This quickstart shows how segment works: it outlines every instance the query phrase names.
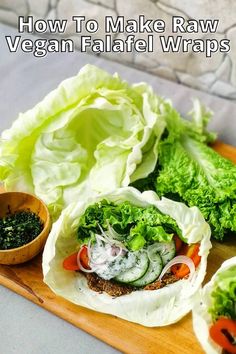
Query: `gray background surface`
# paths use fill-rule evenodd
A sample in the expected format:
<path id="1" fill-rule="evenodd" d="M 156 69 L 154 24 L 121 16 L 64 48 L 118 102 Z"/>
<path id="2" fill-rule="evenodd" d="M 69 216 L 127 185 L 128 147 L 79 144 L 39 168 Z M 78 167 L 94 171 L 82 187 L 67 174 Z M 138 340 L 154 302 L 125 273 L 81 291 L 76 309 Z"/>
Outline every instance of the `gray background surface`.
<path id="1" fill-rule="evenodd" d="M 232 145 L 236 145 L 236 104 L 229 101 L 212 96 L 153 76 L 113 62 L 80 53 L 70 54 L 50 54 L 43 58 L 35 58 L 32 54 L 18 53 L 9 53 L 5 40 L 4 35 L 16 34 L 16 30 L 0 24 L 0 95 L 1 99 L 0 108 L 0 131 L 9 127 L 18 114 L 30 108 L 42 99 L 47 93 L 53 89 L 64 79 L 77 73 L 81 67 L 87 63 L 91 63 L 103 68 L 112 73 L 118 72 L 121 77 L 131 82 L 145 81 L 152 85 L 157 94 L 165 96 L 172 99 L 174 104 L 182 114 L 186 114 L 191 107 L 191 97 L 198 97 L 214 111 L 214 117 L 209 127 L 217 132 L 220 139 Z M 74 353 L 113 354 L 118 353 L 117 351 L 32 303 L 6 289 L 1 286 L 0 291 L 0 353 L 5 354 L 55 354 Z"/>

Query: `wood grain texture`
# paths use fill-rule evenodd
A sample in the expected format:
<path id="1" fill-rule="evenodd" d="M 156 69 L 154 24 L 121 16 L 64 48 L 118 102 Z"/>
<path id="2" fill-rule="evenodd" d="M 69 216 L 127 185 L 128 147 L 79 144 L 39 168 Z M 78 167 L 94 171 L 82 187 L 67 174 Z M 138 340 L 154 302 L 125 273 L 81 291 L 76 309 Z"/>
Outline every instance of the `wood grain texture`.
<path id="1" fill-rule="evenodd" d="M 192 326 L 191 314 L 186 315 L 180 322 L 170 326 L 159 328 L 148 328 L 122 320 L 113 316 L 99 313 L 75 305 L 62 298 L 55 295 L 43 282 L 41 264 L 41 254 L 31 261 L 22 265 L 10 266 L 0 266 L 0 284 L 5 286 L 55 314 L 76 326 L 125 353 L 146 354 L 152 354 L 156 353 L 165 354 L 202 354 L 203 351 L 193 333 Z M 214 272 L 218 269 L 222 262 L 236 254 L 235 234 L 223 244 L 214 241 L 213 246 L 208 259 L 208 267 L 205 282 L 209 281 Z M 214 147 L 218 152 L 236 163 L 236 148 L 218 142 Z"/>

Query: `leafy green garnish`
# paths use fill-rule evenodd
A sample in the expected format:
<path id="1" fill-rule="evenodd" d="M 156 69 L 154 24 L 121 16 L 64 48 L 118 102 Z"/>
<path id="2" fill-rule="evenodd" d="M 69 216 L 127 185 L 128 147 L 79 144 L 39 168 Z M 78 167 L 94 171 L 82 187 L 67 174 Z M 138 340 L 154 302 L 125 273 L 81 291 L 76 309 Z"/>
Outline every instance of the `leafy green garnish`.
<path id="1" fill-rule="evenodd" d="M 234 266 L 218 274 L 216 278 L 215 283 L 213 290 L 211 294 L 212 302 L 212 307 L 208 310 L 212 316 L 213 321 L 215 321 L 221 316 L 236 320 L 236 266 Z"/>
<path id="2" fill-rule="evenodd" d="M 101 228 L 106 231 L 109 225 L 118 233 L 119 233 L 124 243 L 130 250 L 135 251 L 144 247 L 144 245 L 152 243 L 156 241 L 161 242 L 170 242 L 174 233 L 181 235 L 181 233 L 175 221 L 170 216 L 162 214 L 158 209 L 153 206 L 150 206 L 145 208 L 132 205 L 130 202 L 124 202 L 117 205 L 103 200 L 100 202 L 92 205 L 87 208 L 84 214 L 80 219 L 78 231 L 78 238 L 83 242 L 88 242 L 89 238 L 95 233 L 101 234 Z"/>

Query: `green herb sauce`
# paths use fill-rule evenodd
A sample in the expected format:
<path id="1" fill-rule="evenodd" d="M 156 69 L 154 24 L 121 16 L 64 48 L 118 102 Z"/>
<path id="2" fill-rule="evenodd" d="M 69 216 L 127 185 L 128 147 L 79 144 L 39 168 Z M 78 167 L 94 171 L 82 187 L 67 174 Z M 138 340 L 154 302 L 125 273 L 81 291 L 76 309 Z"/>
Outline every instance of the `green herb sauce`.
<path id="1" fill-rule="evenodd" d="M 25 211 L 21 211 L 11 214 L 10 214 L 3 218 L 0 218 L 0 249 L 4 250 L 16 248 L 24 245 L 30 242 L 40 234 L 43 228 L 43 223 L 38 215 L 28 210 L 23 210 Z"/>

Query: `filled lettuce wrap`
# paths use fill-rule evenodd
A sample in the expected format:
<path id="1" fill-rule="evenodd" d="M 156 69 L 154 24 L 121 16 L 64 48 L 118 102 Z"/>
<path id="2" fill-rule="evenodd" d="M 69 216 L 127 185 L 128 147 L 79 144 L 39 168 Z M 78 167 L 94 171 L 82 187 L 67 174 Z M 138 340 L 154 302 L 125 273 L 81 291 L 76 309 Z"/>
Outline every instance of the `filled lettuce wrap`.
<path id="1" fill-rule="evenodd" d="M 209 283 L 206 284 L 203 288 L 196 296 L 195 303 L 193 309 L 193 326 L 195 333 L 203 348 L 207 354 L 215 354 L 224 352 L 229 353 L 236 353 L 236 256 L 224 262 L 219 269 L 214 275 Z"/>
<path id="2" fill-rule="evenodd" d="M 87 65 L 81 69 L 78 75 L 62 82 L 57 89 L 48 94 L 40 103 L 30 110 L 20 115 L 11 128 L 3 132 L 0 141 L 0 181 L 4 182 L 4 186 L 7 191 L 23 191 L 35 194 L 47 204 L 54 220 L 58 217 L 62 209 L 70 203 L 79 199 L 86 198 L 90 195 L 105 192 L 122 186 L 126 186 L 133 180 L 146 177 L 154 168 L 157 160 L 157 144 L 165 126 L 162 110 L 162 104 L 163 100 L 155 96 L 150 86 L 146 84 L 129 85 L 116 74 L 112 76 L 106 72 L 92 65 Z"/>
<path id="3" fill-rule="evenodd" d="M 97 311 L 115 315 L 124 319 L 147 326 L 161 326 L 170 324 L 177 321 L 190 311 L 194 295 L 200 287 L 205 275 L 208 254 L 211 247 L 210 236 L 210 228 L 196 206 L 190 208 L 183 204 L 164 198 L 160 200 L 154 192 L 148 191 L 142 193 L 131 187 L 126 187 L 82 201 L 69 205 L 54 224 L 46 244 L 43 255 L 43 265 L 44 281 L 55 293 L 74 303 Z"/>

